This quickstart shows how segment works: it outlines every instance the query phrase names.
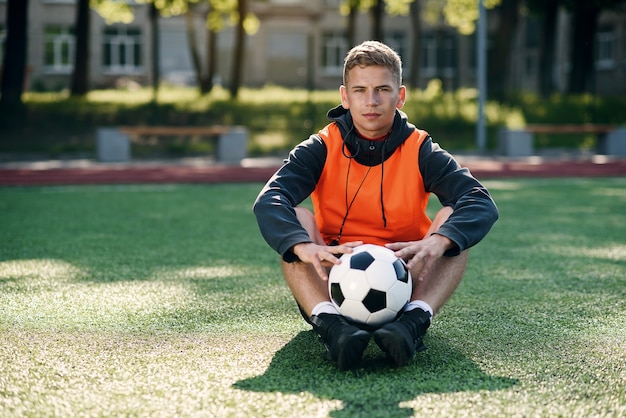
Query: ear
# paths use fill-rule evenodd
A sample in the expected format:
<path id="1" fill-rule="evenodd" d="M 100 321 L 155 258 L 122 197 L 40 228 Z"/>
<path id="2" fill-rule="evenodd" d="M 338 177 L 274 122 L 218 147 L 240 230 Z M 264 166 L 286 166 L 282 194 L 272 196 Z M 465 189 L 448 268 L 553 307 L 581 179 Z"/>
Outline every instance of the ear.
<path id="1" fill-rule="evenodd" d="M 340 89 L 341 103 L 343 108 L 347 110 L 348 108 L 349 110 L 349 103 L 347 95 L 347 90 L 345 86 L 343 85 L 341 85 L 339 89 Z"/>
<path id="2" fill-rule="evenodd" d="M 399 98 L 396 106 L 398 110 L 399 109 L 402 109 L 406 100 L 406 87 L 403 85 L 401 85 L 399 89 Z"/>

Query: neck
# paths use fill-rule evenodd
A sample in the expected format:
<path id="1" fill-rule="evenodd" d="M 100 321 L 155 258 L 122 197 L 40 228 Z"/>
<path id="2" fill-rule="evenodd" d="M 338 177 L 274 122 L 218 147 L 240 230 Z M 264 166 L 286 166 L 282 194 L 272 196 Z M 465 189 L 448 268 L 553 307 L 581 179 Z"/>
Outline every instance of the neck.
<path id="1" fill-rule="evenodd" d="M 361 133 L 357 131 L 357 134 L 360 138 L 371 141 L 383 141 L 388 138 L 391 133 L 391 128 L 387 133 L 381 136 L 372 138 L 362 135 Z"/>

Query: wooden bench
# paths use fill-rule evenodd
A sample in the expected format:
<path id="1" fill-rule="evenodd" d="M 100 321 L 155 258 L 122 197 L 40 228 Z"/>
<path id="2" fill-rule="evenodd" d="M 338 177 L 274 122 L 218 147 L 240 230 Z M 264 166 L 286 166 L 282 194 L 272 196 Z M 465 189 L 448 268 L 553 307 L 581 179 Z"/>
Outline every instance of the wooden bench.
<path id="1" fill-rule="evenodd" d="M 593 134 L 598 136 L 598 143 L 597 152 L 600 154 L 620 156 L 626 156 L 626 128 L 613 125 L 601 124 L 532 124 L 520 129 L 511 129 L 504 127 L 500 129 L 498 138 L 500 154 L 507 156 L 518 157 L 530 156 L 534 155 L 534 134 Z"/>
<path id="2" fill-rule="evenodd" d="M 102 127 L 97 129 L 96 135 L 97 159 L 102 162 L 125 162 L 131 160 L 130 138 L 134 136 L 202 136 L 216 140 L 216 150 L 215 157 L 218 162 L 233 164 L 238 164 L 247 156 L 248 134 L 245 127 L 237 126 L 213 126 L 209 127 L 195 126 L 121 126 L 119 127 Z"/>

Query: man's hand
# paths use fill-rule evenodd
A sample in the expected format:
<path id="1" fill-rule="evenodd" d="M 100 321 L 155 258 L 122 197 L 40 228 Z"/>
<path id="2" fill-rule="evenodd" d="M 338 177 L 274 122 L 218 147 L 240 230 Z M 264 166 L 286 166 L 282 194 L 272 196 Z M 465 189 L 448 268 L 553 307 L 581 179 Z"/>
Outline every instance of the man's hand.
<path id="1" fill-rule="evenodd" d="M 314 267 L 319 276 L 324 280 L 328 280 L 328 268 L 341 263 L 339 258 L 342 254 L 352 252 L 352 248 L 364 243 L 361 241 L 353 241 L 341 245 L 331 246 L 320 245 L 313 243 L 303 243 L 297 244 L 293 247 L 292 251 L 302 262 L 310 264 Z"/>
<path id="2" fill-rule="evenodd" d="M 394 250 L 396 256 L 406 261 L 408 267 L 411 272 L 413 277 L 419 281 L 423 281 L 428 275 L 434 262 L 438 259 L 442 257 L 444 253 L 454 245 L 450 239 L 442 235 L 434 234 L 422 240 L 421 241 L 401 242 L 386 244 L 386 247 Z"/>

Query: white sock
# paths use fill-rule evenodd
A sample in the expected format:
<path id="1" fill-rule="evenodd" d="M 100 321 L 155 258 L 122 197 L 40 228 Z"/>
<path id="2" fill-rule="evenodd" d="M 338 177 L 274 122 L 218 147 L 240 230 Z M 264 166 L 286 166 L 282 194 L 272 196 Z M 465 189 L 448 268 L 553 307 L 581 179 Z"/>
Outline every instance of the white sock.
<path id="1" fill-rule="evenodd" d="M 329 301 L 323 301 L 325 302 L 321 302 L 314 307 L 312 311 L 312 315 L 318 315 L 323 313 L 340 315 L 339 314 L 339 312 L 333 303 Z"/>
<path id="2" fill-rule="evenodd" d="M 431 322 L 434 315 L 432 307 L 426 302 L 422 300 L 416 300 L 410 302 L 405 305 L 404 310 L 404 312 L 419 308 L 430 314 Z"/>

